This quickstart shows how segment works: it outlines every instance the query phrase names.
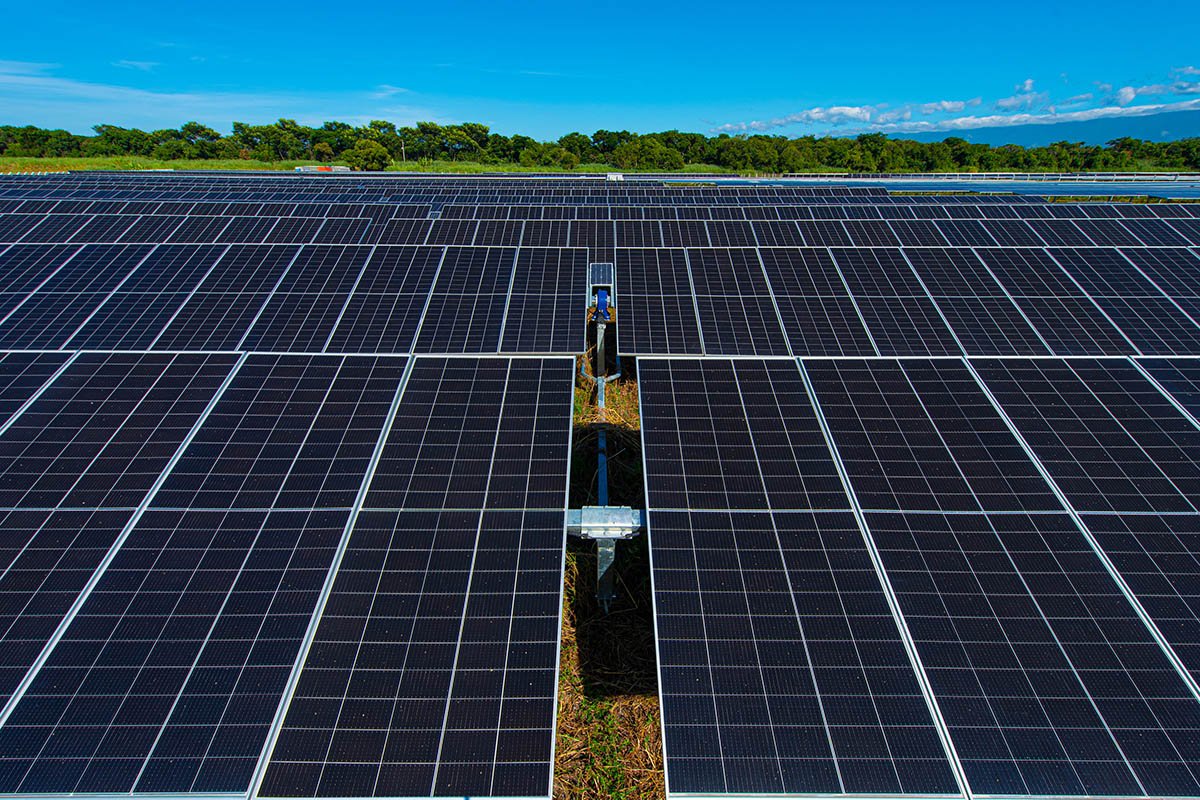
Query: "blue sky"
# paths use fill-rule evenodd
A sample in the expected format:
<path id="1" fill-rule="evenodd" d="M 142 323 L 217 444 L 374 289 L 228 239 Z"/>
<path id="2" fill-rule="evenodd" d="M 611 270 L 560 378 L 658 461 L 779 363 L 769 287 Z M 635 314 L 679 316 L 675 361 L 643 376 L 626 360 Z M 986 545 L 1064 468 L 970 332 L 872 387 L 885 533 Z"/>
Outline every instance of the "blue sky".
<path id="1" fill-rule="evenodd" d="M 0 124 L 38 124 L 83 132 L 99 122 L 147 128 L 174 127 L 193 118 L 226 132 L 232 121 L 267 122 L 284 116 L 315 125 L 325 120 L 482 122 L 501 132 L 556 138 L 565 132 L 609 129 L 841 134 L 869 131 L 961 134 L 1017 126 L 1116 120 L 1200 109 L 1200 4 L 1194 0 L 1138 3 L 1007 0 L 1003 3 L 830 1 L 774 3 L 638 2 L 461 2 L 223 3 L 50 2 L 8 8 L 0 54 Z"/>

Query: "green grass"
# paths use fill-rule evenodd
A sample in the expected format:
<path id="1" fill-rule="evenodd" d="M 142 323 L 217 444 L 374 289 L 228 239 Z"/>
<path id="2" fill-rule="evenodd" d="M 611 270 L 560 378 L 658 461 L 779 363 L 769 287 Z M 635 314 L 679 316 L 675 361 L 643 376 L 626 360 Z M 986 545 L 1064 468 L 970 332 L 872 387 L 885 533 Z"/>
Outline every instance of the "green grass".
<path id="1" fill-rule="evenodd" d="M 185 160 L 164 161 L 146 157 L 112 156 L 108 157 L 64 157 L 46 158 L 0 157 L 0 173 L 81 171 L 86 170 L 147 170 L 164 169 L 187 170 L 293 170 L 296 166 L 318 164 L 312 161 L 267 162 L 241 159 Z"/>
<path id="2" fill-rule="evenodd" d="M 272 162 L 239 159 L 183 160 L 164 161 L 147 157 L 120 156 L 102 157 L 64 157 L 36 158 L 0 156 L 0 173 L 81 171 L 92 170 L 261 170 L 292 171 L 297 166 L 323 163 L 312 161 L 294 161 Z M 422 173 L 513 173 L 517 174 L 562 173 L 561 169 L 553 167 L 530 167 L 509 163 L 493 164 L 465 161 L 410 161 L 394 163 L 388 171 Z M 739 175 L 766 174 L 731 169 L 708 164 L 688 164 L 673 173 L 682 175 L 701 173 Z M 602 163 L 585 163 L 570 171 L 577 174 L 619 172 L 633 174 L 640 172 L 665 172 L 658 169 L 643 170 L 625 169 Z M 820 166 L 806 169 L 796 174 L 815 173 L 845 173 L 850 171 L 834 167 Z M 1186 170 L 1158 167 L 1143 161 L 1136 170 L 1148 172 L 1178 172 Z"/>
<path id="3" fill-rule="evenodd" d="M 166 161 L 145 157 L 118 156 L 106 157 L 68 157 L 34 158 L 0 156 L 0 173 L 81 171 L 90 170 L 266 170 L 291 171 L 302 165 L 316 165 L 322 162 L 308 161 L 267 162 L 241 159 L 179 160 Z M 462 161 L 434 161 L 426 162 L 408 161 L 395 163 L 389 171 L 429 173 L 533 173 L 562 172 L 561 169 L 550 167 L 527 167 L 517 164 L 490 164 Z M 638 172 L 638 170 L 622 170 L 609 164 L 580 164 L 572 173 Z M 719 173 L 736 174 L 735 171 L 711 165 L 690 164 L 678 173 Z M 653 172 L 662 170 L 644 170 Z"/>

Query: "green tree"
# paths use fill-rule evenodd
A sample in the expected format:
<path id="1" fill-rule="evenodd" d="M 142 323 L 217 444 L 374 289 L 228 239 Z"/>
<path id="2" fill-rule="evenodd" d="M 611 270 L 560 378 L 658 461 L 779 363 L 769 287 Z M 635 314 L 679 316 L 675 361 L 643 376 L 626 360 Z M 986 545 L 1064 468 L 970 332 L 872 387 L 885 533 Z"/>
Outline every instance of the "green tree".
<path id="1" fill-rule="evenodd" d="M 522 165 L 532 167 L 554 167 L 565 170 L 574 169 L 580 162 L 578 156 L 562 147 L 552 144 L 535 143 L 520 152 L 519 160 Z"/>
<path id="2" fill-rule="evenodd" d="M 360 139 L 354 146 L 343 154 L 344 159 L 353 170 L 360 171 L 381 171 L 387 168 L 392 162 L 391 156 L 384 146 L 371 139 Z"/>

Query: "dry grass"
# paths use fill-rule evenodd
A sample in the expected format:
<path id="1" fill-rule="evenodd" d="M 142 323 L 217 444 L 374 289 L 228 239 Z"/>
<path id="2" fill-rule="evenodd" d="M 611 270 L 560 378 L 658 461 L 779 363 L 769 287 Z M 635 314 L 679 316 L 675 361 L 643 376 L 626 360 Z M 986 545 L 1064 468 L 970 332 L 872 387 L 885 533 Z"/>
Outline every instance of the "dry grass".
<path id="1" fill-rule="evenodd" d="M 608 616 L 600 610 L 595 598 L 595 544 L 572 539 L 567 555 L 555 773 L 555 798 L 616 798 L 620 800 L 656 800 L 665 796 L 649 563 L 644 536 L 618 545 L 617 597 Z M 575 402 L 575 451 L 573 460 L 572 507 L 595 502 L 596 434 L 602 427 L 608 436 L 610 504 L 643 507 L 643 491 L 637 397 L 631 362 L 626 362 L 626 377 L 608 386 L 605 412 L 595 407 L 591 385 L 577 388 Z"/>

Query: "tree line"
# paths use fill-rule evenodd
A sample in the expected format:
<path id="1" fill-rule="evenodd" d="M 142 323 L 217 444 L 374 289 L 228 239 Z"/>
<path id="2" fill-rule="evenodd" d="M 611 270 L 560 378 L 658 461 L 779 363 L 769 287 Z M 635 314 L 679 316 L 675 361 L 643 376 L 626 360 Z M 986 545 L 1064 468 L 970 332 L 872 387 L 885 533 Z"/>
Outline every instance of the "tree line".
<path id="1" fill-rule="evenodd" d="M 105 124 L 94 126 L 92 136 L 28 126 L 0 126 L 0 155 L 16 157 L 137 156 L 166 160 L 189 159 L 251 159 L 269 162 L 308 160 L 324 162 L 340 161 L 361 169 L 378 169 L 407 162 L 457 161 L 487 164 L 514 164 L 570 170 L 582 164 L 628 169 L 675 170 L 690 164 L 767 173 L 815 171 L 824 169 L 864 172 L 1013 171 L 1027 172 L 1120 171 L 1155 169 L 1200 170 L 1200 137 L 1160 143 L 1123 137 L 1098 146 L 1064 141 L 1038 147 L 979 145 L 954 136 L 939 142 L 921 142 L 874 133 L 850 137 L 728 135 L 709 136 L 672 130 L 647 134 L 602 130 L 589 135 L 574 131 L 548 143 L 523 135 L 504 136 L 479 123 L 443 125 L 427 121 L 402 127 L 383 120 L 359 127 L 341 122 L 327 122 L 319 127 L 302 126 L 294 120 L 284 119 L 262 126 L 235 121 L 228 136 L 195 121 L 177 128 L 148 131 Z"/>

